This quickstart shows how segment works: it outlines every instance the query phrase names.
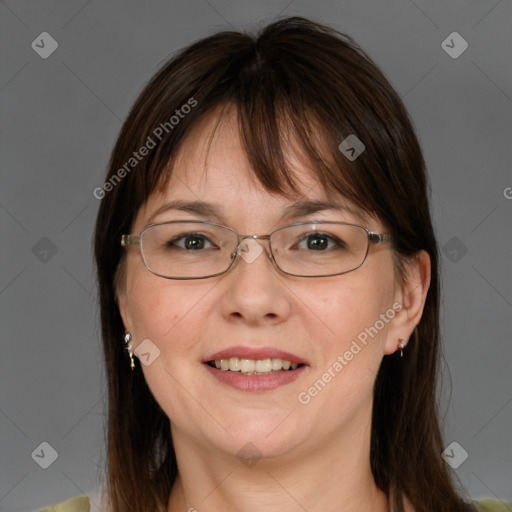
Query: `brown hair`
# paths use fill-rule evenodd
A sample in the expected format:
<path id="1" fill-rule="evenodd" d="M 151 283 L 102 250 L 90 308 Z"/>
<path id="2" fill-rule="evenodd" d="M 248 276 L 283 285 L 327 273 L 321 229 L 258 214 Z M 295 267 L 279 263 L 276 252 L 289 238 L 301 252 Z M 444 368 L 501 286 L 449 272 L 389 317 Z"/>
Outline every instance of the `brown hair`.
<path id="1" fill-rule="evenodd" d="M 145 87 L 127 117 L 113 151 L 96 225 L 95 250 L 101 307 L 101 322 L 108 383 L 107 492 L 113 512 L 165 510 L 177 470 L 169 420 L 152 396 L 138 363 L 132 373 L 123 344 L 124 329 L 116 300 L 115 280 L 123 255 L 119 237 L 130 232 L 136 214 L 152 192 L 165 185 L 172 171 L 172 160 L 190 128 L 205 114 L 222 105 L 236 107 L 242 141 L 255 175 L 267 190 L 283 194 L 296 189 L 293 175 L 285 160 L 285 130 L 291 129 L 326 191 L 342 193 L 365 211 L 379 218 L 394 237 L 395 258 L 402 262 L 422 249 L 431 257 L 432 275 L 423 315 L 409 343 L 404 359 L 385 355 L 375 382 L 371 442 L 371 466 L 376 484 L 388 494 L 393 511 L 403 511 L 402 495 L 406 495 L 417 512 L 463 511 L 467 509 L 453 486 L 451 475 L 440 455 L 443 448 L 436 403 L 436 384 L 439 361 L 439 296 L 438 251 L 430 216 L 425 164 L 411 121 L 400 98 L 369 56 L 349 37 L 334 30 L 302 18 L 293 17 L 272 23 L 256 36 L 232 31 L 215 34 L 188 46 L 164 65 Z M 365 150 L 355 161 L 349 161 L 337 147 L 349 134 L 354 134 L 365 144 Z M 151 140 L 155 145 L 144 158 L 131 162 L 132 154 Z"/>

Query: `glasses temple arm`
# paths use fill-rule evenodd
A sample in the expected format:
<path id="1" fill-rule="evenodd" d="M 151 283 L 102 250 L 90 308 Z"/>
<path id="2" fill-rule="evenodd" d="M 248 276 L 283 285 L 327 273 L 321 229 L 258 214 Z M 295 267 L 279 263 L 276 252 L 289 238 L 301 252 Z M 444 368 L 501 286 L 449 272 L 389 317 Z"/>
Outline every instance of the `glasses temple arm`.
<path id="1" fill-rule="evenodd" d="M 372 243 L 376 243 L 379 245 L 381 245 L 388 242 L 392 242 L 394 237 L 390 234 L 385 234 L 369 232 L 368 235 L 369 239 Z"/>
<path id="2" fill-rule="evenodd" d="M 121 236 L 121 246 L 138 246 L 140 243 L 140 235 L 126 235 L 126 234 Z"/>

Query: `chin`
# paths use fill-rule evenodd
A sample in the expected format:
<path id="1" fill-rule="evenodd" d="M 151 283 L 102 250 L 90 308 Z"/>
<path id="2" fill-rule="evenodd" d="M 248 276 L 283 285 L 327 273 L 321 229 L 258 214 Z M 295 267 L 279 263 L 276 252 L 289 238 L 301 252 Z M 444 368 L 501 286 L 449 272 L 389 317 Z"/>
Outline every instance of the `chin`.
<path id="1" fill-rule="evenodd" d="M 290 421 L 290 417 L 286 418 L 289 412 L 278 414 L 274 411 L 266 415 L 261 411 L 248 411 L 242 415 L 225 417 L 228 433 L 223 432 L 222 435 L 211 436 L 212 431 L 202 433 L 210 446 L 215 446 L 221 451 L 238 458 L 251 457 L 257 458 L 261 457 L 268 458 L 282 457 L 302 446 L 307 439 L 306 432 L 294 421 Z"/>

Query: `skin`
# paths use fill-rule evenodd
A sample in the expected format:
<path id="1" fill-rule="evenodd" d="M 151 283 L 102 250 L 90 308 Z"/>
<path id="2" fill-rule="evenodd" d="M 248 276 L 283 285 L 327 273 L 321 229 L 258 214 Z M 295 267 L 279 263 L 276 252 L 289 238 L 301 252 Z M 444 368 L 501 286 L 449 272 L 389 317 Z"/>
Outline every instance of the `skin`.
<path id="1" fill-rule="evenodd" d="M 388 511 L 386 495 L 375 486 L 369 462 L 373 385 L 382 357 L 396 351 L 399 338 L 408 339 L 421 317 L 430 279 L 430 262 L 427 253 L 420 253 L 409 263 L 403 280 L 394 275 L 391 244 L 372 246 L 364 265 L 355 271 L 339 276 L 310 279 L 288 276 L 280 272 L 267 256 L 268 243 L 262 240 L 263 254 L 250 264 L 240 258 L 225 275 L 202 280 L 176 281 L 155 276 L 146 269 L 136 247 L 127 249 L 125 280 L 118 291 L 119 304 L 126 331 L 132 334 L 134 348 L 147 337 L 160 349 L 160 356 L 149 366 L 141 365 L 149 387 L 170 420 L 180 474 L 171 492 L 168 511 L 247 511 Z M 164 192 L 153 194 L 137 214 L 131 233 L 138 233 L 149 223 L 177 219 L 211 220 L 248 234 L 265 234 L 288 222 L 281 221 L 283 209 L 296 199 L 268 193 L 255 179 L 239 139 L 234 111 L 230 111 L 219 124 L 209 150 L 206 146 L 219 115 L 215 112 L 203 119 L 189 134 L 175 161 L 173 174 Z M 294 382 L 265 393 L 241 392 L 217 381 L 204 368 L 201 360 L 217 351 L 236 345 L 271 346 L 297 355 L 309 362 L 305 372 Z M 299 393 L 307 390 L 351 345 L 356 336 L 374 323 L 396 303 L 402 308 L 368 344 L 306 406 L 296 400 Z M 168 211 L 151 218 L 161 206 L 172 199 L 201 200 L 221 205 L 220 218 L 207 218 L 179 211 Z M 291 151 L 287 156 L 301 184 L 301 192 L 310 199 L 326 199 L 325 193 L 298 154 Z M 355 212 L 326 210 L 292 220 L 334 220 L 362 224 Z M 248 443 L 255 446 L 261 458 L 252 466 L 245 465 L 236 454 Z M 386 232 L 379 220 L 371 218 L 363 225 L 375 232 Z"/>

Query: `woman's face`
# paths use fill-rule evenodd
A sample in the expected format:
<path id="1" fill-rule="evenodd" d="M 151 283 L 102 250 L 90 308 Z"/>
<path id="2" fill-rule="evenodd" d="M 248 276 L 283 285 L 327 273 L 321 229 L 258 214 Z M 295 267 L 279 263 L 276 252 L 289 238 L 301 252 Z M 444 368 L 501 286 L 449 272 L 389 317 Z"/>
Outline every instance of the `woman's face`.
<path id="1" fill-rule="evenodd" d="M 293 277 L 280 272 L 268 257 L 268 241 L 259 241 L 264 251 L 254 259 L 240 257 L 226 274 L 206 279 L 180 281 L 158 277 L 147 270 L 136 247 L 127 250 L 125 281 L 119 293 L 120 306 L 126 330 L 132 334 L 134 349 L 146 339 L 145 351 L 150 364 L 141 366 L 152 393 L 171 421 L 173 436 L 223 454 L 286 456 L 324 448 L 341 439 L 354 440 L 369 433 L 373 386 L 383 355 L 395 352 L 399 338 L 407 338 L 414 326 L 406 323 L 403 290 L 395 277 L 390 244 L 371 246 L 367 259 L 359 269 L 343 275 L 317 278 Z M 243 234 L 266 234 L 285 224 L 311 220 L 342 221 L 362 225 L 377 233 L 386 231 L 378 219 L 362 219 L 357 210 L 326 209 L 291 219 L 283 217 L 285 208 L 298 201 L 328 199 L 315 178 L 293 153 L 287 155 L 301 181 L 301 194 L 293 199 L 267 193 L 254 177 L 239 139 L 234 114 L 229 114 L 219 126 L 208 151 L 206 147 L 216 120 L 214 114 L 207 117 L 190 133 L 175 160 L 173 173 L 164 193 L 153 194 L 136 217 L 131 233 L 139 233 L 147 224 L 172 220 L 204 220 L 226 225 Z M 302 363 L 292 378 L 282 369 L 277 377 L 235 375 L 234 379 L 225 379 L 225 371 L 212 368 L 206 363 L 222 350 L 224 359 L 235 357 L 257 360 L 287 358 Z M 207 203 L 216 210 L 215 217 L 162 207 L 174 200 Z"/>

